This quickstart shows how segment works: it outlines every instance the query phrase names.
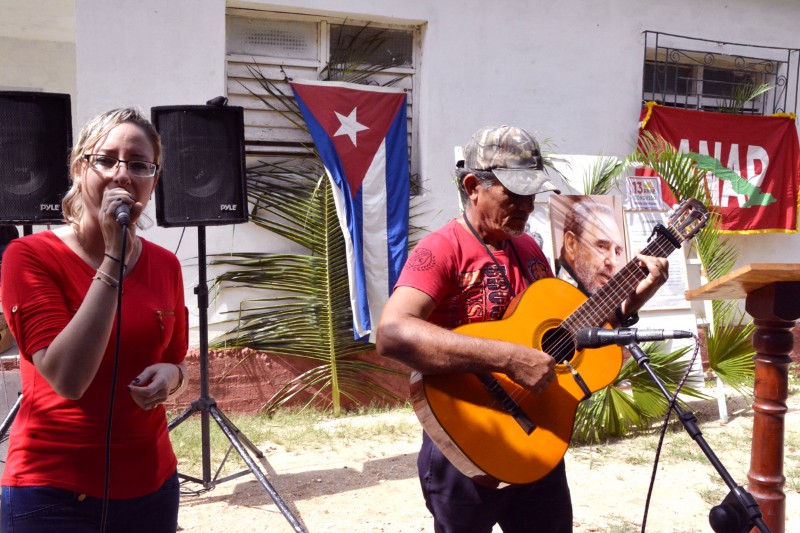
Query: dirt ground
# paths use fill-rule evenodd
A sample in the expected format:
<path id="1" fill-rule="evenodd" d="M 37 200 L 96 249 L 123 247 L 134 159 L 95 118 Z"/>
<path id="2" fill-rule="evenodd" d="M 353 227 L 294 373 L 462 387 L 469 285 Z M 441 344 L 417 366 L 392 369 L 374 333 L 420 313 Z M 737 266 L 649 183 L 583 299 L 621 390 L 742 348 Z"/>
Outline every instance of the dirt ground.
<path id="1" fill-rule="evenodd" d="M 291 523 L 297 523 L 307 532 L 371 532 L 404 533 L 433 531 L 432 522 L 421 495 L 415 465 L 420 436 L 417 431 L 403 431 L 390 438 L 362 440 L 355 438 L 312 449 L 285 450 L 269 443 L 255 443 L 266 454 L 260 465 L 267 484 L 284 503 L 290 516 L 283 515 L 268 491 L 247 469 L 242 477 L 223 482 L 202 495 L 183 495 L 179 518 L 180 532 L 260 531 L 283 532 L 297 531 Z M 655 454 L 656 437 L 622 440 L 606 447 L 573 447 L 565 455 L 574 508 L 574 532 L 640 532 Z M 724 497 L 728 490 L 697 445 L 679 428 L 664 444 L 645 529 L 651 532 L 711 532 L 707 513 Z M 721 450 L 714 450 L 736 483 L 746 488 L 752 430 L 752 411 L 742 402 L 731 407 L 731 418 L 726 425 L 712 419 L 701 423 L 702 435 L 711 442 L 713 435 L 724 436 Z M 800 394 L 793 394 L 785 421 L 788 442 L 796 443 L 786 448 L 784 471 L 790 478 L 786 485 L 786 532 L 800 531 L 800 496 L 797 491 L 800 450 L 795 448 L 800 425 Z M 384 423 L 397 426 L 416 420 L 412 412 L 403 411 L 341 422 L 356 424 Z M 704 418 L 698 407 L 691 410 Z M 202 487 L 189 483 L 187 489 Z"/>

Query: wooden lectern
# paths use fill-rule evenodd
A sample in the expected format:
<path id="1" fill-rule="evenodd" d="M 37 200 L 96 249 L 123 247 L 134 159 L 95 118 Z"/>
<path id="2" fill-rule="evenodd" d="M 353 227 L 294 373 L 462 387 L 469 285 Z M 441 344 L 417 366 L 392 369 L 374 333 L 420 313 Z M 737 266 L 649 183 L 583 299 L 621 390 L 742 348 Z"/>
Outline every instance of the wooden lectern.
<path id="1" fill-rule="evenodd" d="M 754 415 L 750 470 L 747 475 L 748 489 L 759 505 L 764 521 L 773 533 L 785 533 L 785 495 L 783 491 L 785 480 L 783 471 L 784 423 L 788 393 L 788 368 L 793 347 L 792 329 L 800 315 L 800 264 L 762 263 L 744 266 L 697 289 L 685 292 L 687 300 L 703 300 L 746 299 L 746 310 L 754 319 L 755 330 L 752 341 L 755 351 Z"/>

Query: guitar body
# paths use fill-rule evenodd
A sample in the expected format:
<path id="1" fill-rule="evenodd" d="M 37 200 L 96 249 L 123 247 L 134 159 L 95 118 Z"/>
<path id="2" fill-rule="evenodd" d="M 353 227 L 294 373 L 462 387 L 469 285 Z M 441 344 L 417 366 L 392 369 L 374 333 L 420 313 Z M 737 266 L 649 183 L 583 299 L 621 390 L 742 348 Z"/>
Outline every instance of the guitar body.
<path id="1" fill-rule="evenodd" d="M 578 403 L 586 397 L 567 364 L 561 363 L 556 368 L 557 378 L 538 395 L 519 386 L 502 373 L 491 374 L 521 408 L 535 427 L 529 434 L 488 390 L 475 374 L 423 375 L 415 374 L 412 378 L 411 389 L 415 410 L 425 430 L 445 455 L 461 472 L 477 481 L 488 485 L 529 483 L 544 477 L 561 461 L 567 449 L 572 433 Z M 537 281 L 516 297 L 502 320 L 468 324 L 455 329 L 458 333 L 483 338 L 508 341 L 544 350 L 548 334 L 552 334 L 573 311 L 587 300 L 582 292 L 568 283 L 555 278 L 545 278 Z M 612 383 L 619 373 L 622 363 L 622 349 L 616 346 L 575 352 L 570 342 L 571 357 L 566 360 L 580 375 L 588 388 L 594 392 Z"/>
<path id="2" fill-rule="evenodd" d="M 621 369 L 622 349 L 616 345 L 575 351 L 577 332 L 589 327 L 601 327 L 646 275 L 635 259 L 620 269 L 614 277 L 587 299 L 580 290 L 563 281 L 553 278 L 539 279 L 513 300 L 501 320 L 467 324 L 453 331 L 475 337 L 507 341 L 540 349 L 556 360 L 556 379 L 537 394 L 519 386 L 503 374 L 457 374 L 424 376 L 416 373 L 412 375 L 411 392 L 416 413 L 426 432 L 453 465 L 476 482 L 489 486 L 530 483 L 543 477 L 559 463 L 565 454 L 571 437 L 578 403 L 598 390 L 611 384 Z M 678 206 L 665 225 L 657 224 L 642 255 L 666 257 L 703 228 L 709 217 L 706 207 L 695 199 L 686 199 Z"/>

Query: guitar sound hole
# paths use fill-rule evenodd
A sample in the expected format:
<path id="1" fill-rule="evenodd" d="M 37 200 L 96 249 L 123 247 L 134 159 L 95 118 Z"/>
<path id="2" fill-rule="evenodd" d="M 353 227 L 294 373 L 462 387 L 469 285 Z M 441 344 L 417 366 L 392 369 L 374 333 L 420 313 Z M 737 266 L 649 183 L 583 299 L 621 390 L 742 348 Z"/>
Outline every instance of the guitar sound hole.
<path id="1" fill-rule="evenodd" d="M 572 334 L 568 331 L 560 327 L 548 331 L 543 335 L 542 342 L 542 350 L 555 359 L 559 363 L 563 363 L 571 360 L 575 353 L 575 342 Z"/>

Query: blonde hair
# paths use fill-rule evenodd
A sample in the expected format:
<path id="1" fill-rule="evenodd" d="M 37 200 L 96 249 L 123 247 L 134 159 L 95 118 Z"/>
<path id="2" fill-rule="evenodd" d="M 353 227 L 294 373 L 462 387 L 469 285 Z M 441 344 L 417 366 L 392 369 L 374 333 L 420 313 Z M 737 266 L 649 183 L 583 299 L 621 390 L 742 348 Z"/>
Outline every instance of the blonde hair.
<path id="1" fill-rule="evenodd" d="M 151 142 L 154 152 L 154 162 L 160 166 L 162 147 L 160 137 L 152 123 L 139 111 L 133 108 L 121 108 L 108 111 L 94 117 L 85 124 L 74 145 L 69 158 L 69 167 L 72 184 L 70 189 L 62 200 L 62 209 L 65 222 L 70 225 L 78 225 L 83 212 L 83 203 L 81 195 L 82 180 L 81 173 L 84 162 L 83 156 L 88 153 L 114 128 L 124 123 L 131 123 L 141 128 Z"/>

